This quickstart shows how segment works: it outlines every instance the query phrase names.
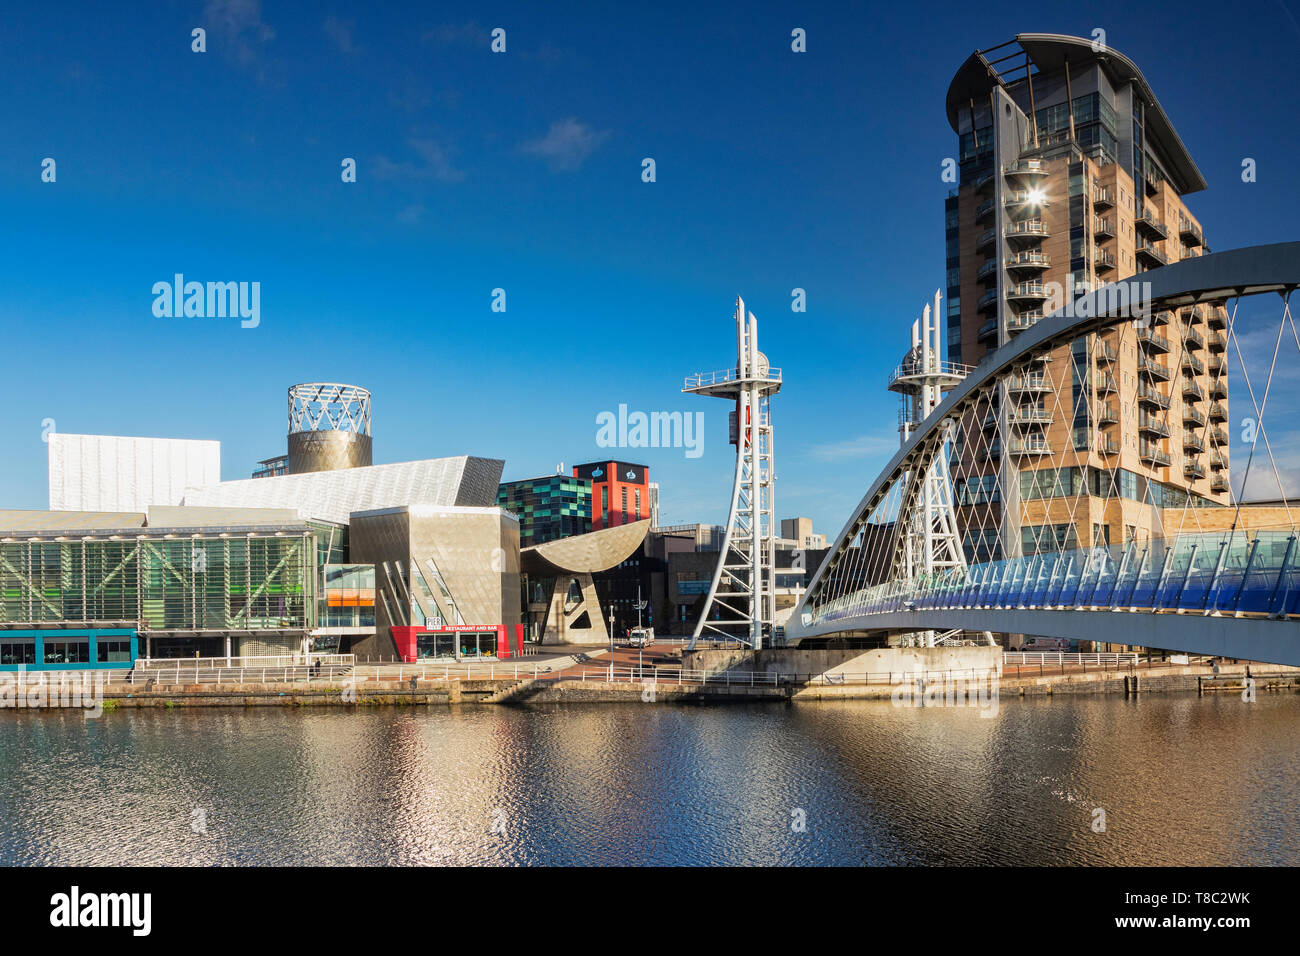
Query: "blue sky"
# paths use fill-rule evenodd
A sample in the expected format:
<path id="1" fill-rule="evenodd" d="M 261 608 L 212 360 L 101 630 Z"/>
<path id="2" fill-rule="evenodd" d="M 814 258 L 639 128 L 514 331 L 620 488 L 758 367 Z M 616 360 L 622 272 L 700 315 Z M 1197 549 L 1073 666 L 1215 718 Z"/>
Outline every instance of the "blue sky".
<path id="1" fill-rule="evenodd" d="M 0 507 L 46 507 L 45 418 L 66 432 L 220 439 L 224 478 L 245 477 L 256 461 L 284 450 L 286 386 L 309 379 L 353 382 L 373 390 L 376 462 L 467 453 L 504 458 L 509 479 L 610 455 L 594 441 L 601 410 L 704 411 L 704 454 L 692 460 L 679 449 L 621 450 L 614 456 L 647 463 L 661 486 L 664 521 L 723 520 L 732 467 L 723 402 L 679 394 L 684 375 L 733 363 L 732 300 L 740 293 L 760 320 L 760 343 L 787 381 L 776 402 L 779 516 L 808 515 L 831 534 L 897 443 L 895 398 L 883 387 L 913 319 L 943 278 L 941 161 L 956 151 L 942 104 L 951 75 L 969 53 L 1029 31 L 1089 35 L 1097 26 L 1142 68 L 1210 184 L 1191 200 L 1215 249 L 1295 238 L 1300 186 L 1293 63 L 1300 35 L 1295 11 L 1273 0 L 1249 9 L 1208 3 L 998 4 L 544 4 L 314 4 L 213 0 L 123 7 L 51 2 L 8 11 L 0 40 L 0 204 L 0 319 L 6 340 Z M 194 280 L 261 282 L 261 325 L 250 330 L 229 319 L 155 318 L 151 286 L 179 272 Z M 191 53 L 192 28 L 206 27 L 208 53 Z M 1241 159 L 1257 159 L 1258 182 L 1241 183 Z M 358 182 L 340 182 L 342 158 L 357 159 Z M 792 28 L 807 30 L 807 53 L 790 52 Z M 808 312 L 791 313 L 792 288 L 806 289 Z M 506 29 L 506 53 L 488 50 L 493 27 Z M 42 158 L 57 160 L 57 182 L 40 182 Z M 642 158 L 656 159 L 657 183 L 641 182 Z M 507 312 L 491 312 L 492 289 L 506 289 Z"/>

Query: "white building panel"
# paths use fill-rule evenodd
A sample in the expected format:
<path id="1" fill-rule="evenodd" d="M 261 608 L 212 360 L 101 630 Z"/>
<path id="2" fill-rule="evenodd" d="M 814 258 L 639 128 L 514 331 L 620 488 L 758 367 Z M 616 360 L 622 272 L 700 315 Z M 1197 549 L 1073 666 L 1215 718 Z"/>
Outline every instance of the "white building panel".
<path id="1" fill-rule="evenodd" d="M 220 481 L 220 445 L 219 441 L 83 435 L 54 433 L 49 436 L 49 508 L 60 511 L 108 511 L 143 512 L 151 505 L 180 505 L 187 489 L 215 484 Z"/>

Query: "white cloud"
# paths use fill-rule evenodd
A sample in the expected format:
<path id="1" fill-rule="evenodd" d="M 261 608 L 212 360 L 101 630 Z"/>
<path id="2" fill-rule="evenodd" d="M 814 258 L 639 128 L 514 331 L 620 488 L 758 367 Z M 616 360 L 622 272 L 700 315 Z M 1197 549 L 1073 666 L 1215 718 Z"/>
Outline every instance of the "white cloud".
<path id="1" fill-rule="evenodd" d="M 440 143 L 430 138 L 413 137 L 408 141 L 411 148 L 423 162 L 394 161 L 383 155 L 376 157 L 376 175 L 381 178 L 392 179 L 433 179 L 443 182 L 460 182 L 466 177 L 464 171 L 457 168 L 452 161 L 450 151 Z"/>
<path id="2" fill-rule="evenodd" d="M 239 59 L 246 61 L 254 58 L 257 47 L 274 39 L 276 31 L 261 19 L 261 0 L 208 0 L 204 10 L 204 17 L 209 31 L 220 41 L 221 45 Z"/>
<path id="3" fill-rule="evenodd" d="M 323 25 L 323 29 L 341 52 L 346 54 L 351 52 L 355 49 L 352 38 L 352 31 L 354 27 L 354 21 L 342 21 L 330 14 L 326 19 Z"/>
<path id="4" fill-rule="evenodd" d="M 602 145 L 609 135 L 608 131 L 598 131 L 571 117 L 552 123 L 545 137 L 522 144 L 521 151 L 526 154 L 540 157 L 546 160 L 553 171 L 572 171 L 578 169 L 589 156 Z"/>

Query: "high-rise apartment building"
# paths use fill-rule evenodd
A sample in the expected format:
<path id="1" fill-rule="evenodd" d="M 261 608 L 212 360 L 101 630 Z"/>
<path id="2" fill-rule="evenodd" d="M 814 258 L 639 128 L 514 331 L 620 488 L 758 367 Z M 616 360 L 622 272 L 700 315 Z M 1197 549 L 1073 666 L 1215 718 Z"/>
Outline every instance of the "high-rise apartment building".
<path id="1" fill-rule="evenodd" d="M 960 184 L 945 201 L 948 357 L 969 366 L 1085 291 L 1122 280 L 1139 296 L 1143 271 L 1208 252 L 1200 225 L 1184 200 L 1207 185 L 1144 77 L 1130 59 L 1089 39 L 1024 33 L 1004 45 L 975 53 L 958 69 L 947 94 L 947 116 L 960 142 Z M 1049 548 L 1117 544 L 1161 534 L 1161 509 L 1228 503 L 1226 314 L 1221 305 L 1153 311 L 1147 319 L 1078 339 L 1012 375 L 980 414 L 961 424 L 960 453 L 979 458 L 954 482 L 967 559 L 983 560 Z"/>

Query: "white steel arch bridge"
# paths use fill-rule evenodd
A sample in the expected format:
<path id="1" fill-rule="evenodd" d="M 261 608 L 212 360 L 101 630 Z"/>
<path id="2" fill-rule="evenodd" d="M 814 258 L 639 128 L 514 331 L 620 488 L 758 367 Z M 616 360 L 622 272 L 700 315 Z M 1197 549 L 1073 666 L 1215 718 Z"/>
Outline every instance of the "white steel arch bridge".
<path id="1" fill-rule="evenodd" d="M 1268 438 L 1271 419 L 1283 433 L 1293 409 L 1278 406 L 1279 383 L 1300 373 L 1300 341 L 1290 299 L 1300 282 L 1300 242 L 1243 248 L 1187 259 L 1093 291 L 1038 321 L 992 353 L 944 397 L 873 481 L 844 526 L 786 626 L 787 645 L 834 635 L 989 632 L 1083 639 L 1300 665 L 1300 498 L 1281 458 L 1293 451 Z M 905 574 L 904 538 L 935 460 L 946 462 L 964 553 L 961 565 L 912 576 Z M 1252 438 L 1228 468 L 1228 363 L 1234 359 L 1234 412 Z M 1248 339 L 1238 327 L 1239 316 L 1265 310 L 1267 335 L 1255 323 Z M 1269 508 L 1242 503 L 1242 486 L 1269 491 Z"/>

